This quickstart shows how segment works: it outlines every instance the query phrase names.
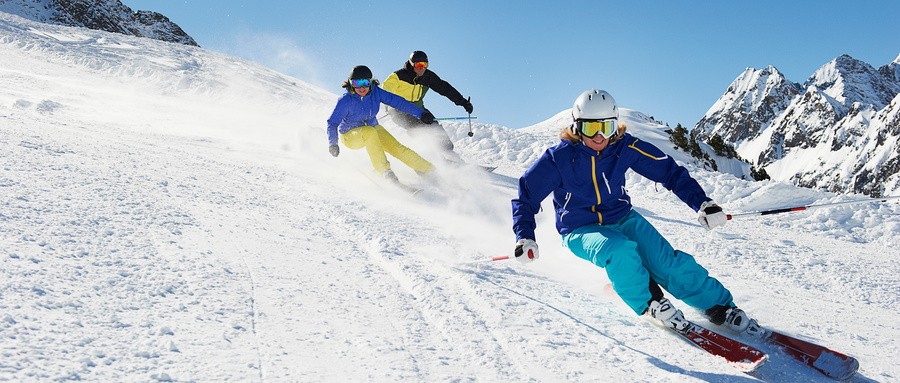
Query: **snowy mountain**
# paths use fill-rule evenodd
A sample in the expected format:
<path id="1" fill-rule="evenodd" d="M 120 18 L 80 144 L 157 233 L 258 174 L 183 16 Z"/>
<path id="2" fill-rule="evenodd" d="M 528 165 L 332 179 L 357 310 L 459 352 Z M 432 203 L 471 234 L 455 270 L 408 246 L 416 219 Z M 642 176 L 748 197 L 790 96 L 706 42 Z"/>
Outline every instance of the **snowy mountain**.
<path id="1" fill-rule="evenodd" d="M 118 0 L 0 0 L 0 12 L 4 12 L 41 22 L 80 27 L 148 38 L 182 44 L 198 46 L 195 40 L 165 16 L 156 12 L 146 11 L 133 11 Z"/>
<path id="2" fill-rule="evenodd" d="M 889 81 L 896 83 L 900 83 L 900 54 L 892 63 L 887 65 L 883 66 L 878 69 L 879 73 L 883 76 Z"/>
<path id="3" fill-rule="evenodd" d="M 718 134 L 728 142 L 739 142 L 759 135 L 775 117 L 787 108 L 791 101 L 801 90 L 800 86 L 787 80 L 776 68 L 770 66 L 762 70 L 748 68 L 737 78 L 697 124 L 695 130 L 701 138 L 708 139 L 714 134 Z"/>
<path id="4" fill-rule="evenodd" d="M 633 313 L 609 291 L 606 273 L 562 249 L 548 202 L 537 219 L 541 259 L 526 266 L 513 261 L 483 262 L 513 250 L 510 210 L 518 176 L 558 137 L 568 110 L 528 128 L 513 130 L 497 124 L 471 124 L 464 122 L 446 124 L 462 156 L 470 162 L 499 165 L 498 173 L 440 167 L 441 176 L 450 187 L 417 198 L 373 183 L 364 152 L 345 149 L 337 159 L 328 154 L 324 124 L 341 88 L 327 91 L 240 59 L 193 47 L 80 28 L 43 24 L 0 12 L 0 312 L 0 381 L 303 382 L 365 381 L 706 382 L 830 382 L 773 347 L 757 343 L 772 359 L 755 374 L 743 374 Z M 698 227 L 695 213 L 662 187 L 631 173 L 628 190 L 639 210 L 678 248 L 692 254 L 732 290 L 739 304 L 764 324 L 857 356 L 862 366 L 854 381 L 896 381 L 900 374 L 895 358 L 900 337 L 897 259 L 900 254 L 900 203 L 866 203 L 766 217 L 737 218 L 714 232 Z M 864 197 L 836 195 L 777 182 L 751 182 L 695 166 L 687 154 L 672 150 L 666 131 L 638 111 L 622 109 L 631 133 L 663 148 L 688 167 L 708 193 L 730 213 L 854 200 Z M 397 138 L 430 158 L 437 157 L 385 119 L 381 121 Z M 420 182 L 412 171 L 398 164 L 394 167 L 403 182 Z M 676 301 L 689 317 L 704 323 L 699 312 Z"/>
<path id="5" fill-rule="evenodd" d="M 759 70 L 749 68 L 743 72 L 697 124 L 692 132 L 694 137 L 706 140 L 717 134 L 734 145 L 740 156 L 765 169 L 773 179 L 836 192 L 853 192 L 877 196 L 897 194 L 900 190 L 900 127 L 897 120 L 900 90 L 900 58 L 878 69 L 845 54 L 820 67 L 803 85 L 792 83 L 772 66 Z"/>

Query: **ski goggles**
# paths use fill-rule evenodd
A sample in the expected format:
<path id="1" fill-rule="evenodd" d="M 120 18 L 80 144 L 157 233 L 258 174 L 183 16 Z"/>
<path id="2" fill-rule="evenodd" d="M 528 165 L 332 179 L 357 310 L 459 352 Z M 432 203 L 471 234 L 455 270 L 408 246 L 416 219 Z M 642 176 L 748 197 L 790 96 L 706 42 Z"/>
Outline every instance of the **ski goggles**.
<path id="1" fill-rule="evenodd" d="M 368 79 L 351 79 L 350 81 L 351 85 L 355 88 L 366 88 L 371 87 L 372 80 Z"/>
<path id="2" fill-rule="evenodd" d="M 414 62 L 413 65 L 415 69 L 419 69 L 419 70 L 423 69 L 427 69 L 428 65 L 428 62 Z"/>
<path id="3" fill-rule="evenodd" d="M 583 136 L 588 138 L 592 138 L 599 134 L 606 138 L 608 138 L 617 132 L 617 119 L 613 118 L 612 119 L 592 120 L 578 120 L 575 122 L 576 126 L 576 131 Z"/>

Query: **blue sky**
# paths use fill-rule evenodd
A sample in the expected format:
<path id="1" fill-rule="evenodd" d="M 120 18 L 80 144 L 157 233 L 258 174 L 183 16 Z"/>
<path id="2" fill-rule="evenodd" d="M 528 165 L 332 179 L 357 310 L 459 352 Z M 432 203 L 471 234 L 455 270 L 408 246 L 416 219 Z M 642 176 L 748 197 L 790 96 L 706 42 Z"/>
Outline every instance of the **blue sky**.
<path id="1" fill-rule="evenodd" d="M 178 1 L 122 0 L 131 9 L 158 11 L 179 25 L 205 48 L 252 60 L 335 93 L 354 65 L 367 64 L 380 80 L 400 67 L 414 49 L 428 52 L 431 69 L 471 99 L 480 122 L 518 128 L 538 123 L 569 107 L 580 92 L 593 87 L 608 90 L 622 107 L 635 109 L 669 123 L 692 127 L 745 68 L 775 66 L 794 82 L 804 82 L 817 68 L 844 53 L 878 67 L 890 63 L 900 54 L 900 32 L 897 27 L 898 1 L 692 1 L 506 1 L 488 0 L 424 1 L 272 0 L 254 2 L 227 0 L 186 0 Z M 429 93 L 424 104 L 439 117 L 464 116 L 464 111 L 436 93 Z"/>

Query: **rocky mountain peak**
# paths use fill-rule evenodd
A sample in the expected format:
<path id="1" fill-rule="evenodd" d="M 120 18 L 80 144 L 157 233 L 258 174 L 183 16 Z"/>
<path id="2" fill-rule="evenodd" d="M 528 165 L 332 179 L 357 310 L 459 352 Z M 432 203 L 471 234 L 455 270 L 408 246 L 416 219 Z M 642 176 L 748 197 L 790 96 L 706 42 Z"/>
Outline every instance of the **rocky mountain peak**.
<path id="1" fill-rule="evenodd" d="M 876 69 L 871 65 L 847 55 L 841 55 L 816 70 L 802 86 L 789 81 L 771 66 L 760 70 L 748 68 L 742 72 L 696 125 L 690 135 L 696 139 L 708 142 L 716 134 L 733 146 L 740 157 L 750 160 L 756 166 L 764 169 L 774 180 L 791 181 L 798 185 L 825 189 L 837 192 L 854 192 L 877 195 L 900 190 L 900 111 L 900 56 L 891 63 Z"/>
<path id="2" fill-rule="evenodd" d="M 892 82 L 896 84 L 900 84 L 900 56 L 898 56 L 893 62 L 883 66 L 878 69 L 879 73 L 887 80 Z"/>
<path id="3" fill-rule="evenodd" d="M 789 103 L 800 91 L 799 85 L 788 81 L 780 71 L 772 65 L 761 70 L 747 68 L 732 83 L 725 92 L 709 110 L 697 125 L 701 129 L 694 129 L 695 138 L 708 139 L 716 133 L 728 142 L 736 142 L 756 135 L 779 113 L 787 107 Z"/>
<path id="4" fill-rule="evenodd" d="M 134 11 L 117 0 L 0 0 L 0 12 L 4 12 L 40 22 L 79 27 L 150 38 L 163 41 L 195 46 L 199 46 L 194 39 L 164 15 L 149 11 Z"/>
<path id="5" fill-rule="evenodd" d="M 900 90 L 900 85 L 891 79 L 885 79 L 882 73 L 869 64 L 845 54 L 834 59 L 817 70 L 805 83 L 804 88 L 814 85 L 836 101 L 846 110 L 855 102 L 873 105 L 878 108 L 886 106 Z"/>

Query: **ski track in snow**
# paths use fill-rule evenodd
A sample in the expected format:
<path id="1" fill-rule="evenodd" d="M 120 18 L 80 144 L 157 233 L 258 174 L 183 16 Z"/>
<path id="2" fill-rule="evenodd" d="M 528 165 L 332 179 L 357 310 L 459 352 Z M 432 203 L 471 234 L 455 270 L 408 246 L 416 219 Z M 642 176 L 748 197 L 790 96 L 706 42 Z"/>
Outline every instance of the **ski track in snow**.
<path id="1" fill-rule="evenodd" d="M 322 122 L 335 97 L 254 65 L 203 50 L 99 32 L 32 23 L 0 14 L 0 158 L 0 381 L 502 381 L 769 382 L 830 380 L 789 360 L 770 346 L 753 343 L 771 354 L 770 362 L 754 374 L 741 374 L 632 312 L 608 290 L 605 273 L 561 248 L 548 202 L 538 217 L 542 259 L 525 267 L 514 261 L 470 263 L 509 253 L 514 244 L 508 207 L 519 175 L 555 140 L 559 115 L 542 125 L 517 130 L 475 123 L 475 139 L 467 138 L 468 123 L 444 123 L 461 154 L 471 162 L 500 165 L 495 175 L 472 169 L 441 169 L 443 184 L 416 197 L 378 186 L 358 171 L 369 167 L 363 152 L 345 150 L 337 160 L 327 155 Z M 822 343 L 861 359 L 861 371 L 852 381 L 897 381 L 900 373 L 893 360 L 900 332 L 894 311 L 900 295 L 896 262 L 900 229 L 897 204 L 843 207 L 786 215 L 737 219 L 710 233 L 697 227 L 695 213 L 658 185 L 631 174 L 628 188 L 638 209 L 678 248 L 691 253 L 734 293 L 736 302 L 766 325 Z M 704 187 L 728 212 L 853 199 L 776 183 L 751 183 L 686 164 Z M 413 172 L 397 164 L 396 171 L 403 182 L 422 184 Z M 657 127 L 635 125 L 634 134 L 658 137 Z M 418 145 L 389 122 L 384 123 L 403 142 Z M 700 313 L 681 304 L 686 315 L 702 324 Z"/>

